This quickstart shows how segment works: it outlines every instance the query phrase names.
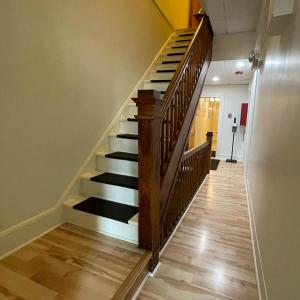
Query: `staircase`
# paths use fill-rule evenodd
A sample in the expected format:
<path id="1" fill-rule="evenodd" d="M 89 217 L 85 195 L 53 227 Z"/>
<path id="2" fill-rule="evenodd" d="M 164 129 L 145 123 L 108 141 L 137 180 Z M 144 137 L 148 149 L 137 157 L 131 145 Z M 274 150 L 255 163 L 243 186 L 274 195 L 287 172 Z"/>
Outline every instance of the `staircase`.
<path id="1" fill-rule="evenodd" d="M 117 129 L 109 134 L 103 146 L 95 155 L 93 170 L 85 173 L 81 175 L 80 180 L 78 195 L 72 196 L 64 203 L 64 210 L 67 222 L 77 225 L 120 239 L 139 244 L 139 197 L 138 166 L 138 121 L 135 117 L 137 110 L 136 104 L 130 100 L 123 113 L 123 117 L 118 122 Z M 162 103 L 164 100 L 164 96 L 180 64 L 194 37 L 195 29 L 183 29 L 175 32 L 170 39 L 166 46 L 160 54 L 159 58 L 138 90 L 154 90 L 159 91 Z"/>

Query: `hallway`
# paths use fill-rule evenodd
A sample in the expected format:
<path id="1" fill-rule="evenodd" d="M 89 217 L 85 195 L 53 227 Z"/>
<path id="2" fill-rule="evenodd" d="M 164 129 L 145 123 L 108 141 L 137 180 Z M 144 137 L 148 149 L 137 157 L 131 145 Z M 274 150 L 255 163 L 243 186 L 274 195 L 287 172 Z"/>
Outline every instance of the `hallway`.
<path id="1" fill-rule="evenodd" d="M 242 165 L 227 164 L 221 161 L 217 171 L 212 171 L 193 202 L 179 227 L 164 251 L 161 258 L 161 265 L 153 278 L 149 277 L 138 297 L 139 300 L 148 299 L 225 300 L 258 300 L 250 230 L 244 181 L 244 170 Z"/>

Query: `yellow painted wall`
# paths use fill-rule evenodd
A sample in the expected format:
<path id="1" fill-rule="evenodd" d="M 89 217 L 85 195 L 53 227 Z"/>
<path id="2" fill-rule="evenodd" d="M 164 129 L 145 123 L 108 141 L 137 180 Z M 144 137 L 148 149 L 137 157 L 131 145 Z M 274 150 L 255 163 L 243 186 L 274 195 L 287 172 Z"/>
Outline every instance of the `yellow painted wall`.
<path id="1" fill-rule="evenodd" d="M 155 0 L 156 4 L 157 4 L 161 11 L 173 27 L 175 29 L 185 28 L 189 27 L 189 18 L 190 4 L 190 0 Z"/>
<path id="2" fill-rule="evenodd" d="M 219 113 L 219 101 L 215 100 L 218 98 L 201 98 L 199 102 L 198 106 L 190 134 L 189 141 L 189 150 L 199 145 L 203 144 L 206 140 L 206 133 L 209 131 L 213 132 L 212 150 L 216 152 L 217 144 L 218 117 Z"/>

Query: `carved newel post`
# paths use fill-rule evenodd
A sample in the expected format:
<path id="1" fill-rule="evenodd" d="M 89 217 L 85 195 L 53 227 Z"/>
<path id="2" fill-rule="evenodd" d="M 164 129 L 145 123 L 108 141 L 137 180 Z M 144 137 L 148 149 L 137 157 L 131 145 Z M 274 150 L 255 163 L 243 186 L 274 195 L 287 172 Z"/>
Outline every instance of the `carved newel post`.
<path id="1" fill-rule="evenodd" d="M 154 270 L 159 260 L 160 238 L 160 229 L 159 225 L 160 213 L 160 146 L 161 124 L 162 120 L 161 115 L 161 110 L 162 102 L 160 92 L 152 90 L 139 90 L 137 98 L 133 99 L 138 107 L 138 115 L 134 117 L 138 118 L 138 151 L 139 163 L 138 167 L 139 179 L 138 189 L 139 197 L 139 246 L 148 249 L 152 251 L 152 257 L 149 264 L 150 271 Z"/>

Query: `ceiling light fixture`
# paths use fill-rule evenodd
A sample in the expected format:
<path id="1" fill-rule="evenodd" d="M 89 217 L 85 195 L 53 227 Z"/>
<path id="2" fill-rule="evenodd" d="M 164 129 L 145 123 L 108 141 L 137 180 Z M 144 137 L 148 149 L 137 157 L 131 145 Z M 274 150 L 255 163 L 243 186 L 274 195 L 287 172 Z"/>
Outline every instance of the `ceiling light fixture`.
<path id="1" fill-rule="evenodd" d="M 210 98 L 210 102 L 214 102 L 215 100 L 215 98 Z"/>
<path id="2" fill-rule="evenodd" d="M 216 76 L 215 76 L 211 79 L 215 82 L 219 81 L 219 78 Z"/>
<path id="3" fill-rule="evenodd" d="M 237 65 L 237 67 L 243 67 L 245 65 L 244 62 L 238 62 Z"/>
<path id="4" fill-rule="evenodd" d="M 220 98 L 215 98 L 215 101 L 220 102 Z"/>

